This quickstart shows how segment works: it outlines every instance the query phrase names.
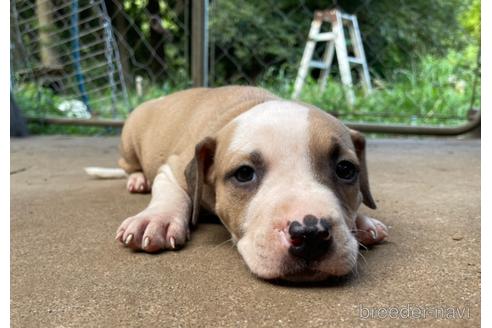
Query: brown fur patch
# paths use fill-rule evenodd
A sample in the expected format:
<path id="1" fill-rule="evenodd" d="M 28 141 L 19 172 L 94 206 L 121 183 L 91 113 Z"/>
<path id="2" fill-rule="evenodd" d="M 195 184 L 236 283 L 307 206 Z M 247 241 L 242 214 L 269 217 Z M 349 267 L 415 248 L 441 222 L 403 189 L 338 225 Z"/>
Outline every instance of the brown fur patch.
<path id="1" fill-rule="evenodd" d="M 278 98 L 264 89 L 249 87 L 230 86 L 218 88 L 198 88 L 186 90 L 153 100 L 145 102 L 134 110 L 125 123 L 122 133 L 120 149 L 123 167 L 128 174 L 140 167 L 148 179 L 152 182 L 158 170 L 168 159 L 172 154 L 188 157 L 183 160 L 185 167 L 193 157 L 195 145 L 208 136 L 213 136 L 223 127 L 234 118 L 243 112 L 260 103 Z M 183 165 L 181 175 L 185 169 Z"/>
<path id="2" fill-rule="evenodd" d="M 232 153 L 228 151 L 230 143 L 233 138 L 234 132 L 237 127 L 236 123 L 231 123 L 218 135 L 218 146 L 216 154 L 216 158 L 221 160 L 214 163 L 214 173 L 213 173 L 215 189 L 216 203 L 215 210 L 217 214 L 235 238 L 239 239 L 242 235 L 241 225 L 247 205 L 258 189 L 266 169 L 265 163 L 259 151 L 254 151 L 248 154 L 244 154 Z M 242 165 L 249 165 L 255 168 L 257 176 L 256 184 L 245 187 L 239 186 L 232 181 L 234 171 Z"/>
<path id="3" fill-rule="evenodd" d="M 335 172 L 337 163 L 341 160 L 348 160 L 353 163 L 358 167 L 359 163 L 352 143 L 350 137 L 350 131 L 332 116 L 319 110 L 311 109 L 309 117 L 310 132 L 309 149 L 309 155 L 313 171 L 317 180 L 335 193 L 340 200 L 340 203 L 346 214 L 350 216 L 356 211 L 360 204 L 359 193 L 359 184 L 358 180 L 353 183 L 347 183 L 340 181 L 337 177 Z"/>

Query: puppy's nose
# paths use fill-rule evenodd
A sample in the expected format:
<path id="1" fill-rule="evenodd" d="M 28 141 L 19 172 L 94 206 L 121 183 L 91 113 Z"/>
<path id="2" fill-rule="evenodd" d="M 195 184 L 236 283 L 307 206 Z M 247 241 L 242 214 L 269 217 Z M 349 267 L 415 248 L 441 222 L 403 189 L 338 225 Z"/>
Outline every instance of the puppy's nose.
<path id="1" fill-rule="evenodd" d="M 290 254 L 308 260 L 313 260 L 318 258 L 327 252 L 332 242 L 331 233 L 331 225 L 328 220 L 323 218 L 319 219 L 312 215 L 306 215 L 303 220 L 302 223 L 298 221 L 294 221 L 290 223 L 288 231 L 290 236 L 290 241 L 291 245 L 289 249 Z"/>

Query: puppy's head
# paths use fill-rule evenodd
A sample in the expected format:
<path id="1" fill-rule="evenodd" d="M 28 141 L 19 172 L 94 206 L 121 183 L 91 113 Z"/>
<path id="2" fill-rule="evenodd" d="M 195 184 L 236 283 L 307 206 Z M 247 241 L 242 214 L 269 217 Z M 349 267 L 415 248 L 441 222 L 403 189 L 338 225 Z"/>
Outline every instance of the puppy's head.
<path id="1" fill-rule="evenodd" d="M 213 198 L 214 209 L 236 242 L 239 251 L 251 271 L 263 279 L 276 279 L 314 281 L 348 274 L 357 262 L 358 244 L 354 236 L 356 212 L 362 202 L 372 208 L 376 207 L 370 193 L 365 160 L 365 140 L 359 133 L 350 130 L 333 117 L 320 110 L 289 101 L 269 101 L 255 107 L 239 116 L 221 130 L 216 136 L 206 139 L 196 147 L 194 185 L 194 215 L 195 219 L 203 186 L 210 189 Z"/>

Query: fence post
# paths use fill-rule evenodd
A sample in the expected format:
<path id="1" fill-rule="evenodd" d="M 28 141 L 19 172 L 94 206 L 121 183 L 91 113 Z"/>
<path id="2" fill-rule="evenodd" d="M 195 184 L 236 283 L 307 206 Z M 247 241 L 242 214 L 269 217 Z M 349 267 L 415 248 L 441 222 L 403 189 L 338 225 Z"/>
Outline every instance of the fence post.
<path id="1" fill-rule="evenodd" d="M 202 86 L 208 86 L 208 0 L 192 0 L 192 27 L 191 35 L 192 39 L 191 46 L 191 70 L 193 86 L 197 87 Z"/>

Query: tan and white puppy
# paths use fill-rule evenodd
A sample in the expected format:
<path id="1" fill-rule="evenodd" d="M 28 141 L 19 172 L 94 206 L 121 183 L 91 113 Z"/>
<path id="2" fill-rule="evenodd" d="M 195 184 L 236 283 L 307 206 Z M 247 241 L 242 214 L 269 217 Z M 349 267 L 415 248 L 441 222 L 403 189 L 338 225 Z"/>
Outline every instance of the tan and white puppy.
<path id="1" fill-rule="evenodd" d="M 359 243 L 370 245 L 383 241 L 387 236 L 387 227 L 379 221 L 357 214 L 361 202 L 371 208 L 377 207 L 370 193 L 365 156 L 365 141 L 362 135 L 346 127 L 332 116 L 310 105 L 283 100 L 260 88 L 232 86 L 212 89 L 203 88 L 187 90 L 144 103 L 132 112 L 122 131 L 120 166 L 129 174 L 127 186 L 133 192 L 152 191 L 151 203 L 143 211 L 126 219 L 117 230 L 116 238 L 129 248 L 151 252 L 182 247 L 190 237 L 190 227 L 196 224 L 200 207 L 206 208 L 218 216 L 230 233 L 249 269 L 260 278 L 311 281 L 349 274 L 356 265 Z"/>

